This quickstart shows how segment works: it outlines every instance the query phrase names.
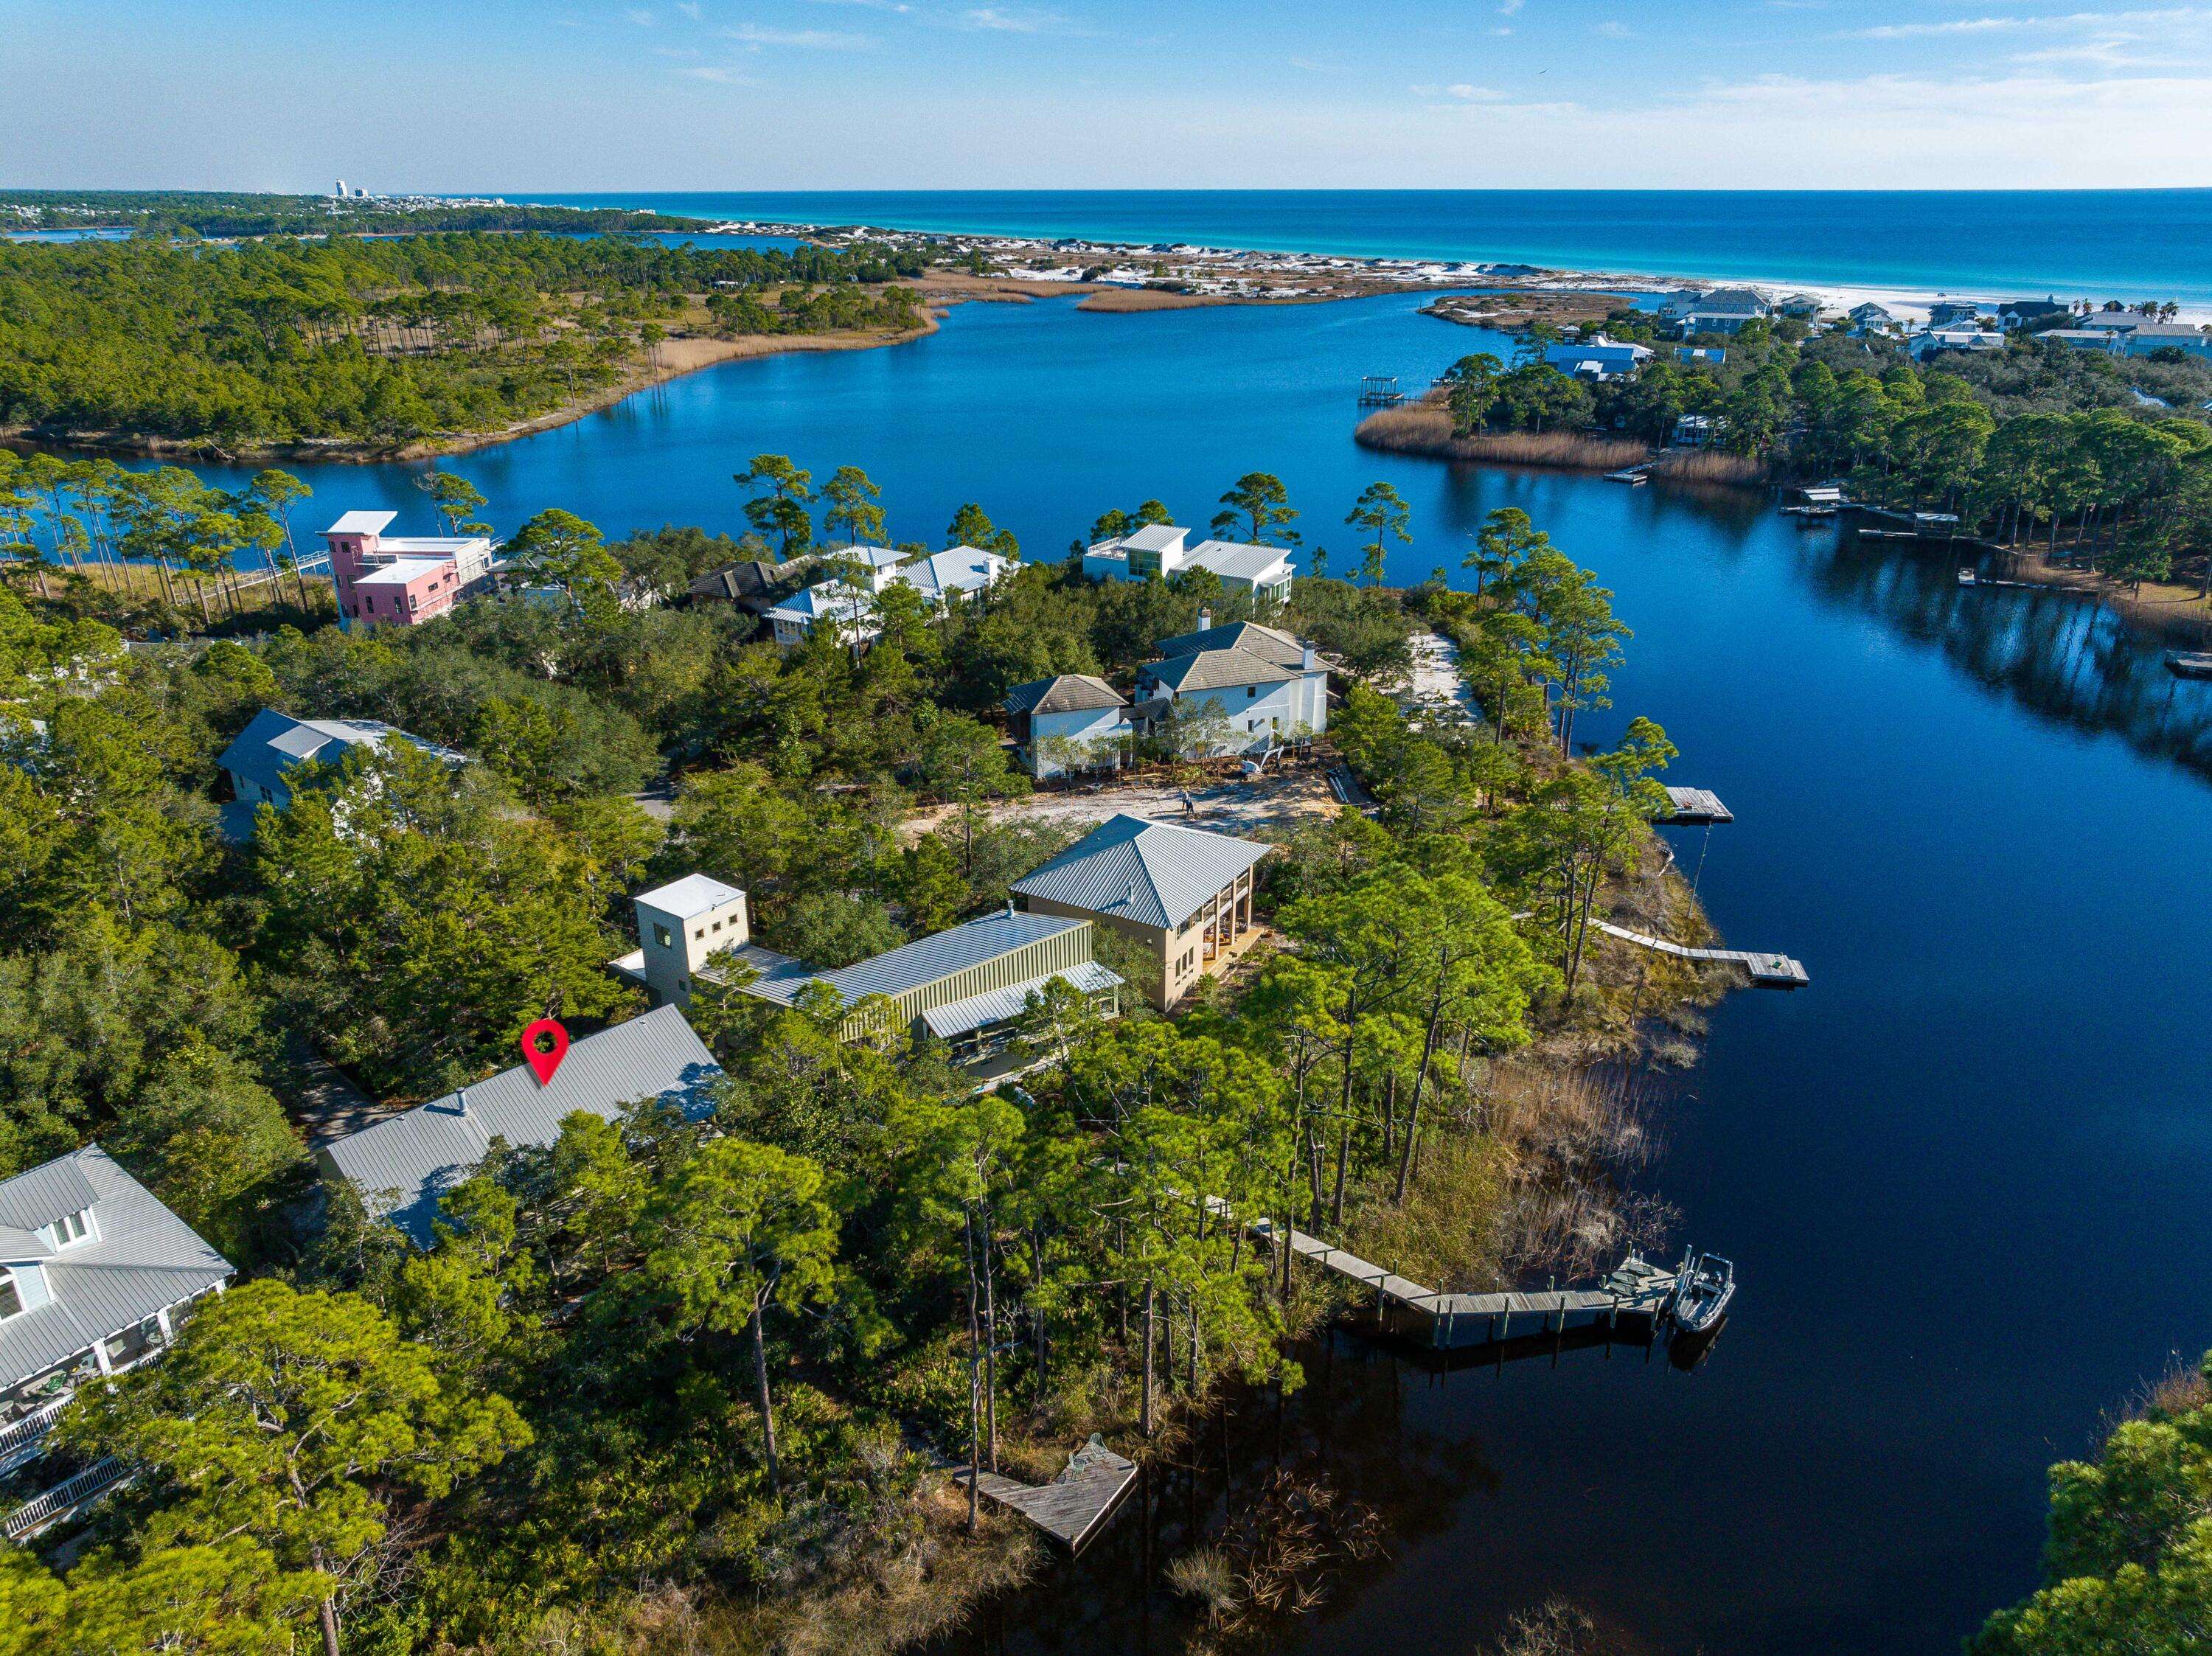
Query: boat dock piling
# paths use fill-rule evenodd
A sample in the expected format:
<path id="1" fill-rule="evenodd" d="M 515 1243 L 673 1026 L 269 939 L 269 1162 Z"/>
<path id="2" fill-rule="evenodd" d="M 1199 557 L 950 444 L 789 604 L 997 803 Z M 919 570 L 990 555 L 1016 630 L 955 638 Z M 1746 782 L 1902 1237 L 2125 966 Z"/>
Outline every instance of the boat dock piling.
<path id="1" fill-rule="evenodd" d="M 1360 407 L 1389 408 L 1406 401 L 1406 396 L 1398 387 L 1398 378 L 1395 375 L 1366 375 L 1362 378 L 1358 399 Z"/>

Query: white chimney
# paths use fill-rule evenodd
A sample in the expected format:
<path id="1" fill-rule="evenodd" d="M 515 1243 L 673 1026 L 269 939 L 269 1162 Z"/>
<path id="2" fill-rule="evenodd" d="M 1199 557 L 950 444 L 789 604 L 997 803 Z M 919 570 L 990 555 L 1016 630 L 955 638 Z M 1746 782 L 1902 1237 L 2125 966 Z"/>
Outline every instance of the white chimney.
<path id="1" fill-rule="evenodd" d="M 1302 670 L 1309 672 L 1315 670 L 1319 665 L 1316 646 L 1310 641 L 1304 641 L 1302 645 Z"/>
<path id="2" fill-rule="evenodd" d="M 1211 610 L 1202 608 L 1198 616 L 1197 630 L 1203 632 L 1211 628 L 1212 623 Z"/>

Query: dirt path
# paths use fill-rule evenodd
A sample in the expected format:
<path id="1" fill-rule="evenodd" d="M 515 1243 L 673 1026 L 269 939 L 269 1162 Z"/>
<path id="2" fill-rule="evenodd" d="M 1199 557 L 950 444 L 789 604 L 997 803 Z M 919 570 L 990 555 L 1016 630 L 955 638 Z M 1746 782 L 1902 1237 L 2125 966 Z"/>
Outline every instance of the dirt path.
<path id="1" fill-rule="evenodd" d="M 1085 828 L 1123 813 L 1237 835 L 1280 838 L 1306 822 L 1328 820 L 1340 810 L 1319 770 L 1265 776 L 1255 783 L 1232 782 L 1192 790 L 1194 814 L 1186 814 L 1180 790 L 1161 785 L 1108 786 L 1097 789 L 1041 792 L 1024 798 L 994 803 L 988 812 L 994 822 L 1037 821 Z M 955 811 L 952 806 L 937 806 L 914 813 L 902 826 L 902 834 L 911 841 L 946 821 Z"/>

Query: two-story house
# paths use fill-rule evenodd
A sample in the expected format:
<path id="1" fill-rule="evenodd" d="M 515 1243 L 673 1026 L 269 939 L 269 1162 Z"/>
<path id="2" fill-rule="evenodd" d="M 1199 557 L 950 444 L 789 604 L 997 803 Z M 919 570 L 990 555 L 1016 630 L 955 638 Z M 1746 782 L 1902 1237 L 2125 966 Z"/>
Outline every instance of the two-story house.
<path id="1" fill-rule="evenodd" d="M 1169 525 L 1146 525 L 1125 535 L 1091 544 L 1084 554 L 1082 567 L 1085 577 L 1097 580 L 1164 579 L 1195 568 L 1213 572 L 1226 591 L 1249 593 L 1256 605 L 1271 606 L 1288 600 L 1294 575 L 1286 551 L 1276 547 L 1207 539 L 1194 546 L 1188 544 L 1188 530 Z"/>
<path id="2" fill-rule="evenodd" d="M 0 1181 L 0 1477 L 15 1473 L 45 1457 L 54 1423 L 81 1385 L 155 1359 L 169 1346 L 196 1301 L 221 1290 L 234 1272 L 231 1265 L 95 1144 Z M 0 1532 L 14 1541 L 99 1493 L 123 1474 L 110 1464 L 105 1483 L 96 1465 L 0 1518 Z"/>
<path id="3" fill-rule="evenodd" d="M 234 839 L 250 838 L 255 810 L 264 802 L 283 811 L 292 804 L 289 775 L 301 766 L 337 764 L 355 748 L 378 748 L 393 740 L 404 742 L 449 765 L 465 764 L 467 756 L 378 721 L 358 719 L 301 719 L 273 708 L 263 708 L 217 760 L 230 784 L 234 803 L 224 808 L 222 830 Z"/>
<path id="4" fill-rule="evenodd" d="M 1133 730 L 1128 715 L 1129 700 L 1103 680 L 1091 675 L 1061 674 L 1012 687 L 1005 703 L 1018 760 L 1034 776 L 1045 779 L 1069 769 L 1118 768 Z"/>

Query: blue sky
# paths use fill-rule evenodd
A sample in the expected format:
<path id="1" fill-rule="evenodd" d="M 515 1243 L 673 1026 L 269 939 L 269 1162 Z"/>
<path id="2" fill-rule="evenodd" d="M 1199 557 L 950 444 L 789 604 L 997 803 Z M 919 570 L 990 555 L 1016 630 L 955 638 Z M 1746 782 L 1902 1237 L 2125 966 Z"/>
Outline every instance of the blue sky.
<path id="1" fill-rule="evenodd" d="M 325 190 L 338 175 L 385 191 L 566 191 L 966 187 L 2102 187 L 2212 184 L 2212 5 L 2089 9 L 1977 0 L 646 0 L 618 4 L 433 0 L 0 0 L 0 185 Z"/>

